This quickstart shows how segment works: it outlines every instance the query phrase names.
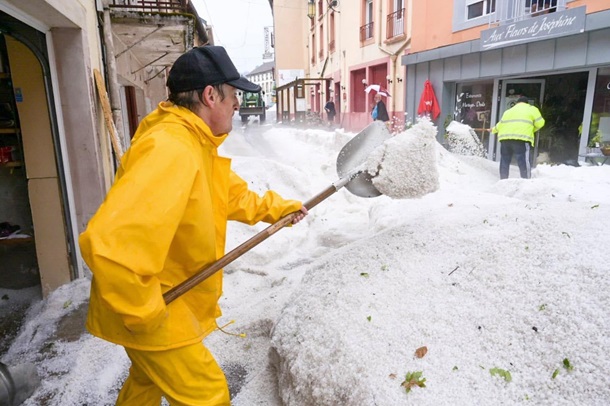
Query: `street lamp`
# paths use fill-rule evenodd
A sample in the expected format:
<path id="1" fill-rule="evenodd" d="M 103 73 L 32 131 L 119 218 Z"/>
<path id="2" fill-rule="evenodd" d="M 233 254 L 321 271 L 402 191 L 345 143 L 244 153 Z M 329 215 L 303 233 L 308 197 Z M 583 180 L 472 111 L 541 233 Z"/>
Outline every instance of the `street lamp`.
<path id="1" fill-rule="evenodd" d="M 308 3 L 308 9 L 307 16 L 311 19 L 313 20 L 315 17 L 316 12 L 315 11 L 315 5 L 314 0 L 309 0 Z"/>

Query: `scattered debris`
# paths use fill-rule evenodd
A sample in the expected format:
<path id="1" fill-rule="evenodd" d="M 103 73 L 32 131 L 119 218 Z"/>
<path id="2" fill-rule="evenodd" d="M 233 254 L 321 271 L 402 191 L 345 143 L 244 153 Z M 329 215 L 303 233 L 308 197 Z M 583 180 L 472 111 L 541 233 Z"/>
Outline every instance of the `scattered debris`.
<path id="1" fill-rule="evenodd" d="M 509 371 L 499 368 L 491 368 L 489 373 L 493 376 L 499 376 L 503 378 L 506 382 L 510 382 L 512 381 L 512 377 Z"/>
<path id="2" fill-rule="evenodd" d="M 407 372 L 405 380 L 401 384 L 401 386 L 405 387 L 408 394 L 413 387 L 417 387 L 426 388 L 425 384 L 426 378 L 422 378 L 423 371 L 416 371 L 414 372 Z"/>
<path id="3" fill-rule="evenodd" d="M 422 358 L 427 354 L 428 350 L 426 346 L 422 346 L 415 351 L 415 355 L 416 357 L 421 359 Z"/>

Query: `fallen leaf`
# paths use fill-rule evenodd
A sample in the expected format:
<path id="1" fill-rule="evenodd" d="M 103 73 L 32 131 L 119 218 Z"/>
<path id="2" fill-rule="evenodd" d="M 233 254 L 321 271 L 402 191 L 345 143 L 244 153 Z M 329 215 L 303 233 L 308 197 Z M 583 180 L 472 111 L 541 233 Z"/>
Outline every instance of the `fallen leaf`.
<path id="1" fill-rule="evenodd" d="M 416 357 L 418 358 L 422 358 L 427 354 L 428 350 L 426 346 L 421 346 L 423 347 L 418 348 L 415 352 Z"/>
<path id="2" fill-rule="evenodd" d="M 557 370 L 556 368 L 552 375 L 552 379 L 555 379 L 558 375 L 560 372 L 560 371 L 557 367 Z"/>
<path id="3" fill-rule="evenodd" d="M 389 376 L 389 378 L 394 379 L 396 379 L 397 375 L 395 373 L 391 373 Z"/>
<path id="4" fill-rule="evenodd" d="M 495 375 L 502 377 L 506 382 L 510 382 L 512 381 L 512 377 L 509 371 L 499 368 L 493 368 L 491 369 L 490 370 L 490 374 L 493 376 L 497 376 Z"/>
<path id="5" fill-rule="evenodd" d="M 418 371 L 414 372 L 407 372 L 405 380 L 401 384 L 402 387 L 405 387 L 407 393 L 409 393 L 413 387 L 418 387 L 425 388 L 426 378 L 422 378 L 422 371 Z"/>

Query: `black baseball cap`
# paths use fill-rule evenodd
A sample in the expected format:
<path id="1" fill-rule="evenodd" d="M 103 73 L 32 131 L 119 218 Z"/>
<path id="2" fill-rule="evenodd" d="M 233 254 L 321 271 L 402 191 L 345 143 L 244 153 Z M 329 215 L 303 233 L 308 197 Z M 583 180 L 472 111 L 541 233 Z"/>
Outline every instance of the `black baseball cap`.
<path id="1" fill-rule="evenodd" d="M 174 63 L 168 76 L 167 85 L 171 93 L 177 93 L 200 89 L 202 89 L 209 85 L 216 85 L 226 83 L 240 90 L 251 92 L 257 92 L 261 91 L 261 87 L 251 82 L 239 73 L 229 57 L 224 47 L 207 45 L 206 46 L 196 47 L 188 51 L 179 57 Z"/>

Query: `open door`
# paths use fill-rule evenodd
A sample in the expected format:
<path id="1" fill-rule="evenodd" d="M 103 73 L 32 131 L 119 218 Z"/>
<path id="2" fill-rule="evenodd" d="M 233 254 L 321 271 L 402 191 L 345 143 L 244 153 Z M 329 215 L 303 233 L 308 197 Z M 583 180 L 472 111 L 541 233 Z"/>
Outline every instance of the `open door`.
<path id="1" fill-rule="evenodd" d="M 500 81 L 500 105 L 498 109 L 498 113 L 497 122 L 499 122 L 504 112 L 512 107 L 517 103 L 517 99 L 521 96 L 525 96 L 529 98 L 529 103 L 541 109 L 544 96 L 545 86 L 545 79 L 512 79 Z M 539 135 L 536 131 L 535 138 L 534 150 L 530 157 L 530 163 L 532 169 L 536 166 L 536 159 L 538 155 Z M 496 152 L 500 147 L 499 142 L 496 138 Z"/>

